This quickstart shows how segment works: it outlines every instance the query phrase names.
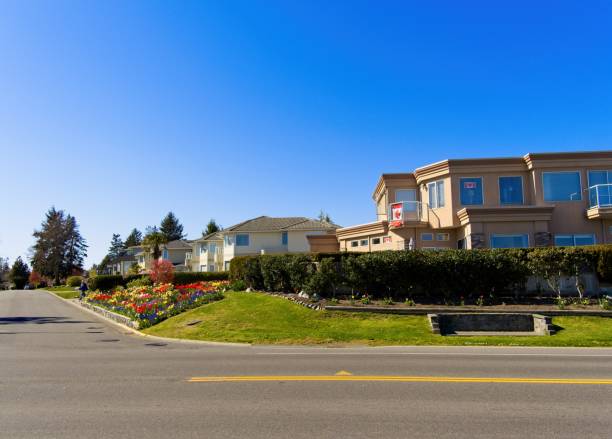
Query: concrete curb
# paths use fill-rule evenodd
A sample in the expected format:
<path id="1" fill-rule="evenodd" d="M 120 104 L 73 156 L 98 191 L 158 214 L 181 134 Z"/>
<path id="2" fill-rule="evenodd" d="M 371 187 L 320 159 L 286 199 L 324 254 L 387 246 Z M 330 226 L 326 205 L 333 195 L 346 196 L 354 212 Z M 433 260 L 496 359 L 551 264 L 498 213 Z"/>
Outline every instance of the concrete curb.
<path id="1" fill-rule="evenodd" d="M 538 314 L 548 316 L 582 316 L 605 317 L 612 318 L 612 311 L 600 310 L 602 311 L 592 310 L 548 310 L 544 309 L 522 310 L 503 310 L 498 309 L 492 310 L 463 307 L 455 307 L 451 308 L 447 307 L 397 308 L 357 306 L 327 305 L 324 310 L 331 311 L 354 312 L 366 312 L 388 314 L 411 315 L 422 315 L 446 313 L 459 313 L 463 314 L 468 313 L 478 314 L 480 313 L 525 314 Z"/>
<path id="2" fill-rule="evenodd" d="M 220 342 L 198 340 L 194 340 L 178 338 L 173 338 L 157 336 L 146 334 L 132 327 L 126 325 L 110 318 L 96 311 L 85 306 L 80 302 L 69 299 L 65 299 L 47 290 L 38 290 L 43 291 L 60 300 L 80 310 L 90 314 L 122 330 L 126 331 L 130 334 L 153 340 L 178 343 L 189 344 L 212 346 L 239 347 L 252 347 L 252 344 L 246 343 Z M 100 307 L 88 304 L 90 306 L 101 309 Z M 109 311 L 104 309 L 105 312 L 112 313 Z M 129 320 L 126 316 L 120 316 L 124 317 Z M 112 314 L 118 315 L 119 314 L 113 313 Z"/>

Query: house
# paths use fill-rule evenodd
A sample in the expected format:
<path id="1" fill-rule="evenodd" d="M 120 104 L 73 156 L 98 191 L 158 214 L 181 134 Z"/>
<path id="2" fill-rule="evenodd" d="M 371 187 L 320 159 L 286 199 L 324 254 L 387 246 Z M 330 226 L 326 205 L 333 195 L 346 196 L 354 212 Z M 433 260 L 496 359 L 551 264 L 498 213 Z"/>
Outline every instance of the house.
<path id="1" fill-rule="evenodd" d="M 338 251 L 338 242 L 334 234 L 338 226 L 328 222 L 301 217 L 275 217 L 261 216 L 240 223 L 199 239 L 192 241 L 191 255 L 187 256 L 190 260 L 191 271 L 228 271 L 231 259 L 237 256 L 268 254 L 301 253 L 316 251 L 313 247 L 320 248 L 329 248 L 333 251 Z"/>
<path id="2" fill-rule="evenodd" d="M 210 272 L 219 271 L 223 270 L 223 237 L 221 232 L 215 232 L 198 239 L 191 241 L 192 247 L 192 251 L 187 254 L 185 265 L 189 266 L 191 271 Z"/>
<path id="3" fill-rule="evenodd" d="M 341 228 L 336 231 L 340 250 L 358 252 L 415 248 L 432 249 L 463 248 L 497 248 L 589 245 L 601 243 L 612 243 L 612 151 L 549 153 L 531 153 L 522 157 L 500 158 L 450 159 L 424 166 L 409 173 L 382 174 L 372 195 L 376 211 L 376 220 L 370 223 Z"/>
<path id="4" fill-rule="evenodd" d="M 189 265 L 186 263 L 188 259 L 188 254 L 191 254 L 192 249 L 192 245 L 190 241 L 182 240 L 176 240 L 160 245 L 161 256 L 158 260 L 167 260 L 172 263 L 177 271 L 185 271 L 189 269 Z M 134 249 L 134 256 L 142 272 L 150 269 L 152 260 L 152 256 L 148 250 L 141 246 L 136 247 L 130 247 Z"/>
<path id="5" fill-rule="evenodd" d="M 127 276 L 132 265 L 137 264 L 136 256 L 129 254 L 117 257 L 111 260 L 108 265 L 106 274 Z"/>

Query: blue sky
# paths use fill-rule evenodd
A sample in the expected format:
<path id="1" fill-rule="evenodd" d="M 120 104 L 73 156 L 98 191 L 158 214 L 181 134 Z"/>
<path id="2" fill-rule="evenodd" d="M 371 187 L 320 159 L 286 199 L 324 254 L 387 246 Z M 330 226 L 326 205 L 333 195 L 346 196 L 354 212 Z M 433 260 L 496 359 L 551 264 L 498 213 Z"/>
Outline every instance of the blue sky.
<path id="1" fill-rule="evenodd" d="M 419 2 L 237 1 L 228 2 L 118 1 L 3 1 L 0 16 L 0 181 L 3 191 L 0 219 L 0 256 L 25 256 L 46 210 L 53 205 L 75 215 L 90 246 L 88 265 L 103 258 L 112 235 L 158 223 L 169 210 L 175 211 L 191 238 L 197 237 L 210 217 L 227 226 L 253 216 L 314 216 L 324 208 L 338 224 L 347 225 L 375 220 L 370 194 L 381 172 L 400 172 L 449 157 L 508 156 L 531 152 L 612 149 L 612 3 L 604 1 Z"/>

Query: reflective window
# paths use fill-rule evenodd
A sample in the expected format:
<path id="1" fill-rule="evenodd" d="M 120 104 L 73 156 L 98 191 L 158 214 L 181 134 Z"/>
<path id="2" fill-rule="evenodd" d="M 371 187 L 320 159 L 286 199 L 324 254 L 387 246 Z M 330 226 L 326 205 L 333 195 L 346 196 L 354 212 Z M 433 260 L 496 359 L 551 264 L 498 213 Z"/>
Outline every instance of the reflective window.
<path id="1" fill-rule="evenodd" d="M 523 197 L 522 176 L 508 176 L 506 177 L 500 177 L 499 180 L 500 204 L 505 205 L 519 205 L 523 204 Z"/>
<path id="2" fill-rule="evenodd" d="M 460 178 L 460 197 L 462 205 L 483 205 L 482 179 L 481 178 Z"/>
<path id="3" fill-rule="evenodd" d="M 437 233 L 436 236 L 436 240 L 439 241 L 449 241 L 450 237 L 450 234 L 448 233 Z"/>
<path id="4" fill-rule="evenodd" d="M 612 184 L 612 171 L 600 170 L 602 171 L 588 171 L 588 182 L 589 186 L 594 186 L 600 184 Z"/>
<path id="5" fill-rule="evenodd" d="M 429 207 L 434 208 L 444 207 L 445 203 L 444 194 L 444 180 L 440 180 L 427 184 L 429 200 Z"/>
<path id="6" fill-rule="evenodd" d="M 554 240 L 555 246 L 576 246 L 593 245 L 596 243 L 594 234 L 567 234 L 565 235 L 555 235 Z"/>
<path id="7" fill-rule="evenodd" d="M 529 246 L 528 234 L 510 235 L 495 234 L 491 236 L 491 248 L 525 248 Z"/>
<path id="8" fill-rule="evenodd" d="M 368 241 L 366 238 L 365 240 L 361 240 L 360 243 L 361 246 L 366 246 L 368 245 Z"/>
<path id="9" fill-rule="evenodd" d="M 249 246 L 249 235 L 247 234 L 237 234 L 236 237 L 236 246 Z"/>
<path id="10" fill-rule="evenodd" d="M 380 244 L 381 241 L 380 238 L 372 238 L 372 243 L 373 245 L 377 245 Z"/>
<path id="11" fill-rule="evenodd" d="M 282 232 L 282 238 L 281 236 L 282 245 L 288 245 L 288 232 Z"/>
<path id="12" fill-rule="evenodd" d="M 360 244 L 359 243 L 358 241 L 351 241 L 351 247 L 356 247 Z"/>
<path id="13" fill-rule="evenodd" d="M 395 191 L 395 202 L 408 201 L 416 201 L 416 189 L 400 189 Z"/>
<path id="14" fill-rule="evenodd" d="M 424 241 L 433 241 L 433 233 L 421 233 L 421 240 Z"/>
<path id="15" fill-rule="evenodd" d="M 562 201 L 578 201 L 582 199 L 581 190 L 580 174 L 577 170 L 570 172 L 543 172 L 543 186 L 544 200 L 549 202 Z"/>

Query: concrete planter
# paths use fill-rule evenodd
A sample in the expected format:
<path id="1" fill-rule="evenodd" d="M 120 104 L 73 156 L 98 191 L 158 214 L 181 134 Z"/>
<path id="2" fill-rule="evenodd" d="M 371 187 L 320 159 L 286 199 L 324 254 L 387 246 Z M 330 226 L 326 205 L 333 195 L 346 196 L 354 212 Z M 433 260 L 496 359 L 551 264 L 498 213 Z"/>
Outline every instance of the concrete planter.
<path id="1" fill-rule="evenodd" d="M 139 329 L 139 322 L 133 321 L 128 317 L 111 311 L 102 307 L 91 304 L 85 301 L 80 301 L 80 305 L 105 317 L 112 320 L 134 329 Z"/>
<path id="2" fill-rule="evenodd" d="M 556 333 L 550 317 L 536 314 L 503 313 L 446 313 L 442 314 L 428 314 L 432 332 L 436 334 L 447 335 L 517 335 L 526 336 L 533 335 L 542 336 Z"/>

